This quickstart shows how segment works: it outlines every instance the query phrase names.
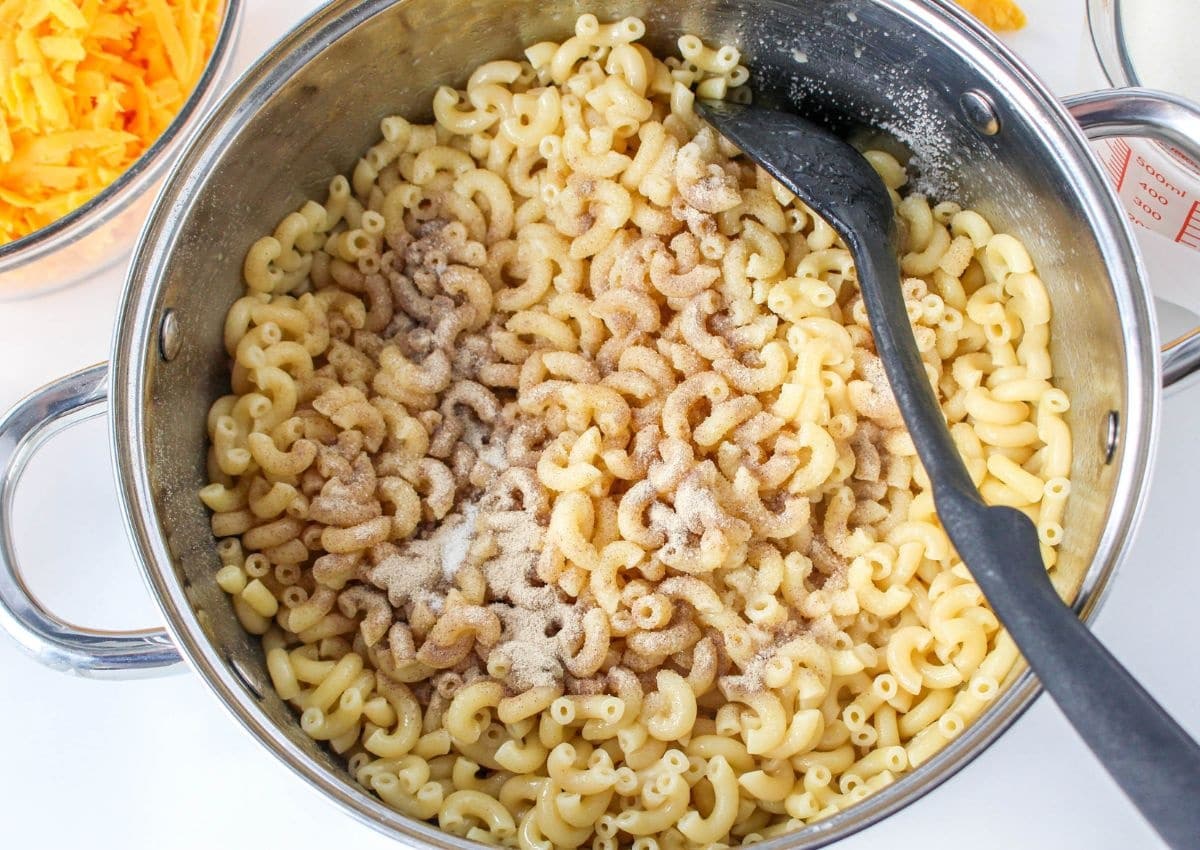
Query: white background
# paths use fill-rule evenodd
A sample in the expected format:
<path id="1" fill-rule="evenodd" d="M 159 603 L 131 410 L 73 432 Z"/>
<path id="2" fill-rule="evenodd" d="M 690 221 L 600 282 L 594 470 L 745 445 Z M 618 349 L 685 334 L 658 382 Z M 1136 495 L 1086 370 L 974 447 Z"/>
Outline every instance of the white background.
<path id="1" fill-rule="evenodd" d="M 79 680 L 40 668 L 0 636 L 0 731 L 0 847 L 190 847 L 390 848 L 398 845 L 347 816 L 276 761 L 237 725 L 193 673 L 135 683 Z M 865 850 L 885 843 L 898 848 L 1034 848 L 1122 850 L 1160 846 L 1048 699 L 1041 699 L 1005 736 L 954 779 L 897 815 L 836 846 L 841 850 Z M 1200 656 L 1194 651 L 1200 578 L 1196 563 L 1200 524 L 1194 484 L 1200 477 L 1195 429 L 1200 417 L 1200 388 L 1168 398 L 1163 411 L 1161 446 L 1145 521 L 1095 628 L 1111 649 L 1193 734 L 1200 734 Z M 159 617 L 139 578 L 116 505 L 104 427 L 95 420 L 56 439 L 32 464 L 14 516 L 21 560 L 33 589 L 57 612 L 80 623 L 116 628 L 153 624 Z M 40 384 L 108 357 L 109 337 L 124 272 L 122 265 L 86 283 L 28 301 L 0 304 L 0 411 Z M 1009 42 L 1062 95 L 1097 83 L 1085 40 L 1083 0 L 1022 0 L 1032 23 Z M 249 0 L 239 64 L 241 68 L 316 3 L 311 0 Z M 1178 257 L 1151 244 L 1152 276 L 1195 277 L 1200 255 Z"/>

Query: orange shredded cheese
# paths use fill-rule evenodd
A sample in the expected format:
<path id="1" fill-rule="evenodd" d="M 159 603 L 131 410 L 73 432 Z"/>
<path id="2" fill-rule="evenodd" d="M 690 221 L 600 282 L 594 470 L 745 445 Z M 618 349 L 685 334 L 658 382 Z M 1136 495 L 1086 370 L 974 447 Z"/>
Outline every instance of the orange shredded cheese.
<path id="1" fill-rule="evenodd" d="M 959 4 L 983 21 L 985 25 L 994 30 L 1000 31 L 1021 29 L 1026 24 L 1026 16 L 1013 0 L 958 0 Z"/>
<path id="2" fill-rule="evenodd" d="M 216 38 L 223 0 L 0 0 L 0 244 L 15 240 L 49 224 L 89 200 L 123 173 L 159 136 L 181 108 L 202 73 Z"/>

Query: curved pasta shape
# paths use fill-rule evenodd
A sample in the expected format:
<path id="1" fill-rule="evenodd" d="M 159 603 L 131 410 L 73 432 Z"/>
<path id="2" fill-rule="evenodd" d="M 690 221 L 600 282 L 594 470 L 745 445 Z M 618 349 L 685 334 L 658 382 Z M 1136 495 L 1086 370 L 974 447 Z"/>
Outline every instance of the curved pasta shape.
<path id="1" fill-rule="evenodd" d="M 883 372 L 850 253 L 833 228 L 699 119 L 694 98 L 735 97 L 749 75 L 736 48 L 680 38 L 680 56 L 661 60 L 641 44 L 643 22 L 580 16 L 570 39 L 531 45 L 523 56 L 487 62 L 432 95 L 432 125 L 389 115 L 351 168 L 250 243 L 242 268 L 245 287 L 219 331 L 230 362 L 229 389 L 207 412 L 207 485 L 199 492 L 216 538 L 213 581 L 231 598 L 231 616 L 261 640 L 271 685 L 298 713 L 300 732 L 347 757 L 350 775 L 386 805 L 472 842 L 533 848 L 593 846 L 594 850 L 719 847 L 770 839 L 848 808 L 930 757 L 988 708 L 1019 656 L 939 524 L 930 486 Z M 989 503 L 1013 505 L 1035 520 L 1048 571 L 1071 532 L 1071 398 L 1055 385 L 1051 294 L 1025 246 L 974 211 L 908 191 L 906 168 L 887 152 L 864 153 L 889 188 L 901 230 L 902 293 L 924 366 L 973 480 Z"/>

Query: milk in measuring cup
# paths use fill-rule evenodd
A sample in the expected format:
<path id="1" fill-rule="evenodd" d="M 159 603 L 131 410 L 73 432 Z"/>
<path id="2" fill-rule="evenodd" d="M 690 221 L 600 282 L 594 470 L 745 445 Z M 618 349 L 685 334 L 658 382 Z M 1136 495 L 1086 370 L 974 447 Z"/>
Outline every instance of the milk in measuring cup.
<path id="1" fill-rule="evenodd" d="M 1174 92 L 1200 101 L 1200 63 L 1197 56 L 1197 40 L 1200 36 L 1200 3 L 1195 0 L 1124 0 L 1120 7 L 1121 24 L 1130 61 L 1142 85 Z"/>
<path id="2" fill-rule="evenodd" d="M 1139 138 L 1105 140 L 1095 146 L 1116 188 L 1131 222 L 1136 226 L 1169 239 L 1179 245 L 1200 251 L 1200 166 L 1174 148 Z M 1117 7 L 1128 63 L 1136 75 L 1136 84 L 1168 91 L 1200 101 L 1200 63 L 1197 52 L 1200 38 L 1200 0 L 1124 0 Z"/>

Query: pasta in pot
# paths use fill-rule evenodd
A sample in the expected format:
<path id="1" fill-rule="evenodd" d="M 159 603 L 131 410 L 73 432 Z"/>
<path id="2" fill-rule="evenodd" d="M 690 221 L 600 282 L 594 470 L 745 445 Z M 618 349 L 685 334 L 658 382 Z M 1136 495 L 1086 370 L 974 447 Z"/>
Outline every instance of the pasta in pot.
<path id="1" fill-rule="evenodd" d="M 245 629 L 261 636 L 271 679 L 308 734 L 346 757 L 354 778 L 399 812 L 484 843 L 526 848 L 715 847 L 747 843 L 795 830 L 850 806 L 931 757 L 993 701 L 1018 655 L 938 523 L 929 486 L 876 354 L 849 253 L 829 226 L 697 118 L 692 99 L 735 92 L 748 78 L 736 50 L 681 38 L 682 59 L 659 60 L 638 43 L 645 27 L 635 18 L 604 24 L 585 14 L 568 40 L 531 46 L 524 61 L 489 61 L 460 90 L 438 90 L 432 127 L 391 116 L 350 177 L 334 177 L 324 203 L 309 202 L 248 250 L 245 295 L 232 306 L 224 329 L 233 391 L 211 407 L 208 505 L 222 565 L 216 577 Z M 1069 397 L 1053 385 L 1049 300 L 1025 247 L 972 211 L 907 193 L 905 168 L 887 153 L 865 153 L 893 192 L 903 231 L 904 297 L 926 368 L 972 476 L 989 502 L 1014 506 L 1034 518 L 1052 571 L 1070 487 Z"/>

